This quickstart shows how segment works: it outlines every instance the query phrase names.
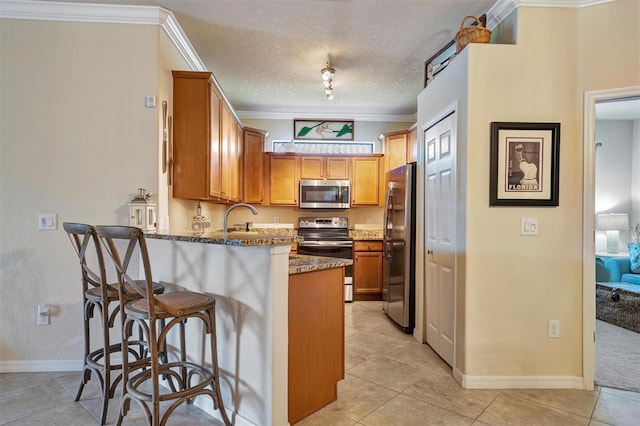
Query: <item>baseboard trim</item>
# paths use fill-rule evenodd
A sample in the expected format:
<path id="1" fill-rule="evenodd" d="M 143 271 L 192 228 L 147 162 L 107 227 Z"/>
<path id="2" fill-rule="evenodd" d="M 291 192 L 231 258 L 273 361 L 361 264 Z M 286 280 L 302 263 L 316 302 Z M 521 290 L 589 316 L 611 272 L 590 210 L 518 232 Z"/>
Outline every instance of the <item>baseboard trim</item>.
<path id="1" fill-rule="evenodd" d="M 582 377 L 572 376 L 475 376 L 465 375 L 457 369 L 454 373 L 454 378 L 464 389 L 584 389 L 584 381 Z"/>
<path id="2" fill-rule="evenodd" d="M 34 361 L 0 361 L 0 373 L 32 372 L 49 372 L 80 371 L 82 370 L 83 364 L 82 360 L 36 360 Z"/>

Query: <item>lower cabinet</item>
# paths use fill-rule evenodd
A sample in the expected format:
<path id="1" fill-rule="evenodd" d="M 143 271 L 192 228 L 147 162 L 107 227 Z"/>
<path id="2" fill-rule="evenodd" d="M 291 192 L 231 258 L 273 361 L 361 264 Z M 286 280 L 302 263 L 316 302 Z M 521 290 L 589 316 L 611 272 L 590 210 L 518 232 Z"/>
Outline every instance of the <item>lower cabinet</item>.
<path id="1" fill-rule="evenodd" d="M 289 275 L 288 323 L 289 331 L 288 362 L 288 423 L 292 425 L 337 399 L 337 383 L 344 378 L 344 267 Z"/>
<path id="2" fill-rule="evenodd" d="M 353 277 L 354 285 L 353 292 L 355 301 L 366 300 L 381 300 L 382 294 L 382 268 L 383 264 L 382 241 L 354 241 L 354 260 Z"/>

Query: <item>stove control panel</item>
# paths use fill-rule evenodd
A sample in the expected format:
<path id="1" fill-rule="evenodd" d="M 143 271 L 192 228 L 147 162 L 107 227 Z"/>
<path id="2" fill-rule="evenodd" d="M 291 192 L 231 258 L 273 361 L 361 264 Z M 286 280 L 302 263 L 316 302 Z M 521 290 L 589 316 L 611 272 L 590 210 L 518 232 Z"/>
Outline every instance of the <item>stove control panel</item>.
<path id="1" fill-rule="evenodd" d="M 348 228 L 348 217 L 301 217 L 299 220 L 299 228 Z"/>

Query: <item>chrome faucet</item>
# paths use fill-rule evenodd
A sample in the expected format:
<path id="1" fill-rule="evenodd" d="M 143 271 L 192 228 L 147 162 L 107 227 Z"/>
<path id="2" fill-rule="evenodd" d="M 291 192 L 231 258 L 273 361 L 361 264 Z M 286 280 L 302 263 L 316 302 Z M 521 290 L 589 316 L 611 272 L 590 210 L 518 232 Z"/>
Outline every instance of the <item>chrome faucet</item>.
<path id="1" fill-rule="evenodd" d="M 227 222 L 229 214 L 233 209 L 240 207 L 245 207 L 251 210 L 251 212 L 255 215 L 259 214 L 258 213 L 258 212 L 252 205 L 244 203 L 238 203 L 228 207 L 225 212 L 223 218 L 223 240 L 226 241 L 227 239 Z"/>

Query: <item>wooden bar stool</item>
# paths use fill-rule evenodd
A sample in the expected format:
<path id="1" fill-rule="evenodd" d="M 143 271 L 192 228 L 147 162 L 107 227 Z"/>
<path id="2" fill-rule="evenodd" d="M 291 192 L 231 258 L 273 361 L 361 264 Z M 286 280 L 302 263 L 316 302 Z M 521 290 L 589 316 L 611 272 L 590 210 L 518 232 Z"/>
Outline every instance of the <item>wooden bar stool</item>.
<path id="1" fill-rule="evenodd" d="M 80 399 L 85 385 L 91 378 L 92 372 L 97 377 L 101 388 L 101 404 L 100 425 L 105 424 L 109 401 L 113 396 L 121 377 L 122 364 L 120 360 L 122 356 L 122 345 L 120 341 L 111 343 L 110 333 L 120 312 L 119 293 L 117 283 L 109 284 L 107 280 L 105 263 L 99 239 L 93 226 L 86 224 L 64 222 L 63 226 L 72 244 L 80 262 L 83 304 L 84 348 L 83 372 L 75 401 Z M 132 362 L 138 366 L 149 362 L 143 359 L 148 356 L 145 341 L 140 339 L 133 341 L 129 341 L 126 350 L 132 358 Z M 96 309 L 101 321 L 102 336 L 100 345 L 91 344 L 90 321 L 96 314 Z M 163 286 L 155 283 L 153 291 L 157 293 L 163 292 Z M 139 294 L 130 292 L 127 297 L 131 300 L 140 298 Z M 115 361 L 111 358 L 116 353 Z M 94 350 L 91 346 L 98 346 Z"/>
<path id="2" fill-rule="evenodd" d="M 208 395 L 212 400 L 214 409 L 218 409 L 225 425 L 231 424 L 226 413 L 220 391 L 219 372 L 217 358 L 215 310 L 215 299 L 205 294 L 185 291 L 155 295 L 152 290 L 152 277 L 149 257 L 143 232 L 139 228 L 126 226 L 97 226 L 96 230 L 116 268 L 121 296 L 126 285 L 136 290 L 142 298 L 134 301 L 121 297 L 121 306 L 126 314 L 123 325 L 123 349 L 126 350 L 133 326 L 137 325 L 144 329 L 150 353 L 150 368 L 142 369 L 135 365 L 128 365 L 125 358 L 123 365 L 123 393 L 120 411 L 116 424 L 120 425 L 129 410 L 131 401 L 135 401 L 143 408 L 148 424 L 156 426 L 165 424 L 175 409 L 184 402 L 191 403 L 197 395 Z M 210 353 L 210 368 L 188 361 L 186 356 L 185 325 L 188 318 L 202 323 L 204 333 L 209 335 Z M 177 325 L 180 333 L 180 359 L 159 362 L 158 355 L 166 345 L 167 333 Z M 157 324 L 163 319 L 167 323 L 158 334 Z M 128 270 L 140 271 L 138 258 L 141 264 L 143 276 L 138 279 L 136 273 Z M 160 387 L 160 381 L 165 377 L 168 387 Z M 160 405 L 165 401 L 168 406 L 161 414 Z"/>

